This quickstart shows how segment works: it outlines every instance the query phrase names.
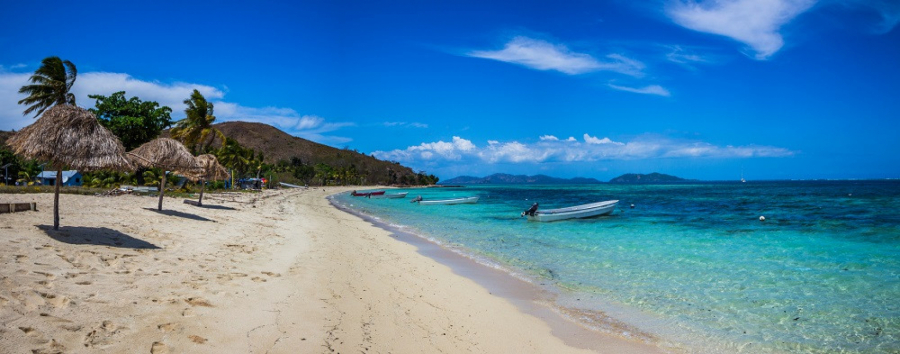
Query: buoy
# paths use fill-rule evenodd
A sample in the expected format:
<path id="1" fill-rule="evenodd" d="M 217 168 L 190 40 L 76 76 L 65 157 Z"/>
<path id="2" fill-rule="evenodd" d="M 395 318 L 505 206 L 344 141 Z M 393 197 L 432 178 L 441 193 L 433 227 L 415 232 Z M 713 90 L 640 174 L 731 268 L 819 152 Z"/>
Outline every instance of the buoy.
<path id="1" fill-rule="evenodd" d="M 760 216 L 759 219 L 761 221 L 765 221 L 765 217 L 764 216 Z"/>
<path id="2" fill-rule="evenodd" d="M 634 209 L 635 207 L 634 203 L 633 205 L 632 203 L 630 206 L 631 209 Z"/>

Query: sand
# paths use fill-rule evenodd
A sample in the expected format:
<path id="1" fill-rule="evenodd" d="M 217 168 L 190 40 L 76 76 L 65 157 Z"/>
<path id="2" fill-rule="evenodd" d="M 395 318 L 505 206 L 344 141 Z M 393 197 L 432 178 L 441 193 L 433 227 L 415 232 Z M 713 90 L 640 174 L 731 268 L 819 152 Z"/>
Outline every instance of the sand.
<path id="1" fill-rule="evenodd" d="M 260 194 L 208 194 L 205 209 L 183 204 L 181 199 L 165 198 L 164 212 L 156 212 L 154 197 L 129 196 L 109 197 L 61 195 L 61 231 L 52 231 L 52 194 L 0 195 L 0 203 L 37 201 L 39 211 L 0 215 L 0 353 L 483 353 L 661 353 L 657 347 L 599 332 L 580 333 L 581 341 L 563 333 L 557 319 L 542 318 L 506 297 L 498 296 L 470 278 L 456 274 L 452 268 L 418 252 L 417 247 L 360 218 L 332 207 L 324 197 L 348 188 L 270 191 Z"/>

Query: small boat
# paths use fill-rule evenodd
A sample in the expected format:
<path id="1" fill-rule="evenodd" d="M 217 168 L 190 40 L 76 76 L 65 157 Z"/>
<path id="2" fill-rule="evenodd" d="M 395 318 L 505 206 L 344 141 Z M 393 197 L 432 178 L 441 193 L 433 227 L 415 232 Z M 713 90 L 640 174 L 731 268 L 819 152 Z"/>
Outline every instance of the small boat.
<path id="1" fill-rule="evenodd" d="M 382 194 L 377 195 L 373 194 L 369 197 L 371 198 L 376 199 L 401 199 L 406 197 L 408 193 L 409 192 L 401 192 L 403 193 Z"/>
<path id="2" fill-rule="evenodd" d="M 564 208 L 532 211 L 532 209 L 522 214 L 527 216 L 529 221 L 533 221 L 546 222 L 563 220 L 575 218 L 586 218 L 609 214 L 613 212 L 619 200 L 604 201 L 586 204 Z"/>
<path id="3" fill-rule="evenodd" d="M 361 197 L 369 197 L 383 195 L 385 194 L 385 191 L 364 192 L 361 193 L 354 190 L 351 193 L 352 196 Z"/>
<path id="4" fill-rule="evenodd" d="M 424 200 L 420 198 L 422 197 L 418 197 L 412 202 L 416 202 L 422 205 L 444 205 L 467 204 L 476 204 L 479 198 L 480 197 L 474 196 L 470 197 L 465 197 L 448 199 L 430 200 Z"/>

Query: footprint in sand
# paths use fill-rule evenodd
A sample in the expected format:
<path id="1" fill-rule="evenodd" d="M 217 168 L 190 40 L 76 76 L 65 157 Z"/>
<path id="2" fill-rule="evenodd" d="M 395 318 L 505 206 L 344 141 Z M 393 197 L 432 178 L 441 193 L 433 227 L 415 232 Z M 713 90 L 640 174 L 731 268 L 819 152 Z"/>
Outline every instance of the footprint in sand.
<path id="1" fill-rule="evenodd" d="M 15 255 L 15 260 L 17 263 L 21 263 L 27 261 L 28 257 L 27 255 Z"/>
<path id="2" fill-rule="evenodd" d="M 51 282 L 46 280 L 42 280 L 37 282 L 36 283 L 43 286 L 48 289 L 53 288 L 54 284 Z"/>
<path id="3" fill-rule="evenodd" d="M 38 274 L 43 275 L 50 280 L 54 280 L 56 279 L 56 275 L 49 273 L 37 271 L 34 271 L 35 274 Z"/>
<path id="4" fill-rule="evenodd" d="M 51 339 L 47 346 L 43 348 L 33 349 L 31 352 L 34 354 L 57 354 L 64 353 L 66 350 L 65 346 L 59 343 L 52 339 Z"/>
<path id="5" fill-rule="evenodd" d="M 33 337 L 39 336 L 40 334 L 38 331 L 33 328 L 29 327 L 19 327 L 19 328 L 26 336 Z"/>
<path id="6" fill-rule="evenodd" d="M 165 332 L 171 332 L 176 330 L 180 327 L 178 324 L 174 323 L 168 323 L 164 324 L 161 324 L 157 326 L 160 331 Z"/>
<path id="7" fill-rule="evenodd" d="M 182 315 L 184 317 L 191 317 L 195 316 L 195 312 L 193 308 L 185 308 L 187 309 L 183 310 Z"/>
<path id="8" fill-rule="evenodd" d="M 268 280 L 258 277 L 254 277 L 250 279 L 254 281 L 255 282 L 265 282 Z"/>
<path id="9" fill-rule="evenodd" d="M 100 258 L 102 261 L 106 263 L 106 265 L 111 267 L 117 265 L 119 262 L 119 257 L 117 256 L 111 256 L 101 255 Z"/>
<path id="10" fill-rule="evenodd" d="M 41 297 L 43 297 L 47 303 L 52 305 L 57 308 L 65 307 L 69 305 L 71 301 L 67 296 L 62 295 L 58 295 L 46 293 L 40 293 Z"/>
<path id="11" fill-rule="evenodd" d="M 260 273 L 272 277 L 279 277 L 282 275 L 279 273 L 277 273 L 265 271 Z"/>
<path id="12" fill-rule="evenodd" d="M 81 282 L 77 282 L 74 284 L 79 285 L 90 285 L 93 283 L 90 281 L 79 281 Z"/>
<path id="13" fill-rule="evenodd" d="M 209 304 L 208 300 L 198 297 L 191 297 L 193 298 L 184 299 L 186 300 L 184 301 L 193 306 L 211 307 L 215 307 L 210 303 Z"/>
<path id="14" fill-rule="evenodd" d="M 112 332 L 116 330 L 117 328 L 117 326 L 112 322 L 108 320 L 106 320 L 101 323 L 101 328 L 109 332 Z"/>
<path id="15" fill-rule="evenodd" d="M 46 303 L 45 298 L 40 295 L 39 293 L 31 291 L 25 291 L 27 292 L 13 294 L 18 300 L 24 304 L 26 309 L 33 310 L 40 306 L 44 305 Z"/>
<path id="16" fill-rule="evenodd" d="M 187 338 L 191 339 L 192 342 L 199 344 L 203 344 L 207 342 L 208 340 L 208 339 L 195 335 L 191 335 Z"/>
<path id="17" fill-rule="evenodd" d="M 100 325 L 96 326 L 87 334 L 83 340 L 84 346 L 89 348 L 95 346 L 108 344 L 111 337 L 119 333 L 119 327 L 109 320 L 103 320 Z"/>
<path id="18" fill-rule="evenodd" d="M 151 354 L 168 354 L 169 352 L 168 346 L 160 342 L 154 342 L 151 347 L 151 351 L 150 349 Z"/>

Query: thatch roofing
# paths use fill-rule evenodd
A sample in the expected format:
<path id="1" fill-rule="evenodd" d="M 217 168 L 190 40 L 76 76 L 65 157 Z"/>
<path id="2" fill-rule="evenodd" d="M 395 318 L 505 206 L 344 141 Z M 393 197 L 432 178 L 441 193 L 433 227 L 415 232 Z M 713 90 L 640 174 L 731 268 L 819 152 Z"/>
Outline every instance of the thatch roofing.
<path id="1" fill-rule="evenodd" d="M 34 123 L 26 127 L 8 139 L 7 143 L 15 154 L 31 159 L 50 162 L 57 167 L 67 166 L 82 171 L 89 171 L 103 169 L 126 171 L 134 169 L 124 155 L 125 149 L 119 139 L 107 129 L 103 127 L 92 113 L 82 108 L 65 104 L 61 104 L 52 107 L 44 112 Z"/>
<path id="2" fill-rule="evenodd" d="M 201 178 L 207 180 L 217 180 L 226 178 L 228 176 L 228 172 L 226 168 L 220 164 L 215 156 L 210 154 L 204 154 L 198 156 L 195 158 L 203 170 Z"/>
<path id="3" fill-rule="evenodd" d="M 140 146 L 137 148 L 127 153 L 127 157 L 135 166 L 147 168 L 153 167 L 162 168 L 172 171 L 189 178 L 198 179 L 202 173 L 202 169 L 193 156 L 184 145 L 177 141 L 169 138 L 157 138 Z"/>

